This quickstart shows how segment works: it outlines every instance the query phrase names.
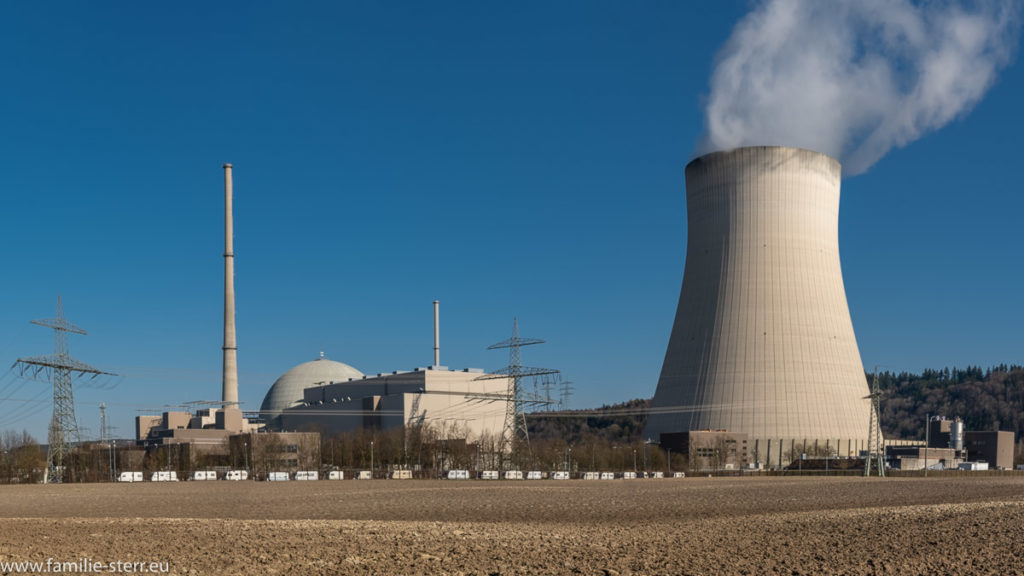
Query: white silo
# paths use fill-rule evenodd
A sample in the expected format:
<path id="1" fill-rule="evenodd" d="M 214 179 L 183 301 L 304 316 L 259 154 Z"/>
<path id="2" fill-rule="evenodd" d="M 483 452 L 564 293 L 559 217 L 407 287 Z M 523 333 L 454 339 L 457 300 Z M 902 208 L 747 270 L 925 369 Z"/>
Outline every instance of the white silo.
<path id="1" fill-rule="evenodd" d="M 656 440 L 663 433 L 716 429 L 749 434 L 749 457 L 776 463 L 796 444 L 819 443 L 842 456 L 863 447 L 869 427 L 869 391 L 849 313 L 841 271 L 838 241 L 838 218 L 841 165 L 833 158 L 813 151 L 786 147 L 748 147 L 708 154 L 691 161 L 686 168 L 688 227 L 684 277 L 674 324 L 644 436 Z"/>

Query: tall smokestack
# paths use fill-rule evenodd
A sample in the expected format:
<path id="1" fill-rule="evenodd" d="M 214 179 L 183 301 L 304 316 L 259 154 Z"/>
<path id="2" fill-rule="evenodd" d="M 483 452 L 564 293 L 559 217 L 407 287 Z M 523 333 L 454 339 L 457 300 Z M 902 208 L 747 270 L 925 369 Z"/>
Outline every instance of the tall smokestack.
<path id="1" fill-rule="evenodd" d="M 237 350 L 235 322 L 234 266 L 233 243 L 233 224 L 232 201 L 233 196 L 232 179 L 232 164 L 224 164 L 225 192 L 225 253 L 224 327 L 222 397 L 225 406 L 237 407 L 238 397 Z"/>
<path id="2" fill-rule="evenodd" d="M 434 366 L 439 366 L 440 364 L 439 356 L 440 352 L 439 339 L 439 300 L 433 301 L 434 315 Z"/>

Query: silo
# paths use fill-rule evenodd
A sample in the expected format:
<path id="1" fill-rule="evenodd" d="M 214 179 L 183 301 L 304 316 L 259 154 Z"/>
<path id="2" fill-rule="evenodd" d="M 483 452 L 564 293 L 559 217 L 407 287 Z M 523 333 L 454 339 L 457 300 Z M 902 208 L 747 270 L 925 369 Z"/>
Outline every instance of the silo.
<path id="1" fill-rule="evenodd" d="M 949 447 L 954 450 L 959 451 L 963 450 L 964 425 L 961 419 L 957 418 L 952 423 L 950 427 L 950 440 Z"/>
<path id="2" fill-rule="evenodd" d="M 870 405 L 868 387 L 852 325 L 841 272 L 838 239 L 838 218 L 841 166 L 837 160 L 815 151 L 786 147 L 747 147 L 704 155 L 686 166 L 687 243 L 684 276 L 673 327 L 644 436 L 657 441 L 662 433 L 717 429 L 749 434 L 749 455 L 776 464 L 796 443 L 820 441 L 821 446 L 837 447 L 840 457 L 863 447 L 867 439 Z"/>

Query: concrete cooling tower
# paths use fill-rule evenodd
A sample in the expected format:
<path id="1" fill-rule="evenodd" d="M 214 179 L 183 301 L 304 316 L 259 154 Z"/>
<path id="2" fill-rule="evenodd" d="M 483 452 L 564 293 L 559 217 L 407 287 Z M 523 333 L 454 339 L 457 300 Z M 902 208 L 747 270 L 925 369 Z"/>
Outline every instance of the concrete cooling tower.
<path id="1" fill-rule="evenodd" d="M 662 434 L 712 429 L 748 434 L 748 459 L 777 465 L 793 445 L 829 445 L 832 454 L 853 455 L 866 444 L 870 410 L 869 392 L 845 296 L 838 245 L 838 218 L 841 166 L 837 160 L 818 152 L 786 147 L 748 147 L 700 156 L 685 167 L 688 235 L 684 275 L 677 312 L 644 436 L 657 441 Z"/>

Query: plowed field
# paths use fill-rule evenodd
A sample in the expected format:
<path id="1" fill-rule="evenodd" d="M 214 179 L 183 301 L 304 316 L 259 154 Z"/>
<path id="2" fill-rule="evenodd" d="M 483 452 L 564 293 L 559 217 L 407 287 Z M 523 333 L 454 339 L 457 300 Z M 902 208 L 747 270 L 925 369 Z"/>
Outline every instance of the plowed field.
<path id="1" fill-rule="evenodd" d="M 103 562 L 127 562 L 160 562 L 175 574 L 777 574 L 1024 574 L 1024 476 L 1009 475 L 1001 477 L 911 478 L 705 478 L 597 481 L 333 481 L 272 483 L 240 482 L 0 486 L 0 569 L 4 562 Z M 6 574 L 32 570 L 7 566 Z"/>

